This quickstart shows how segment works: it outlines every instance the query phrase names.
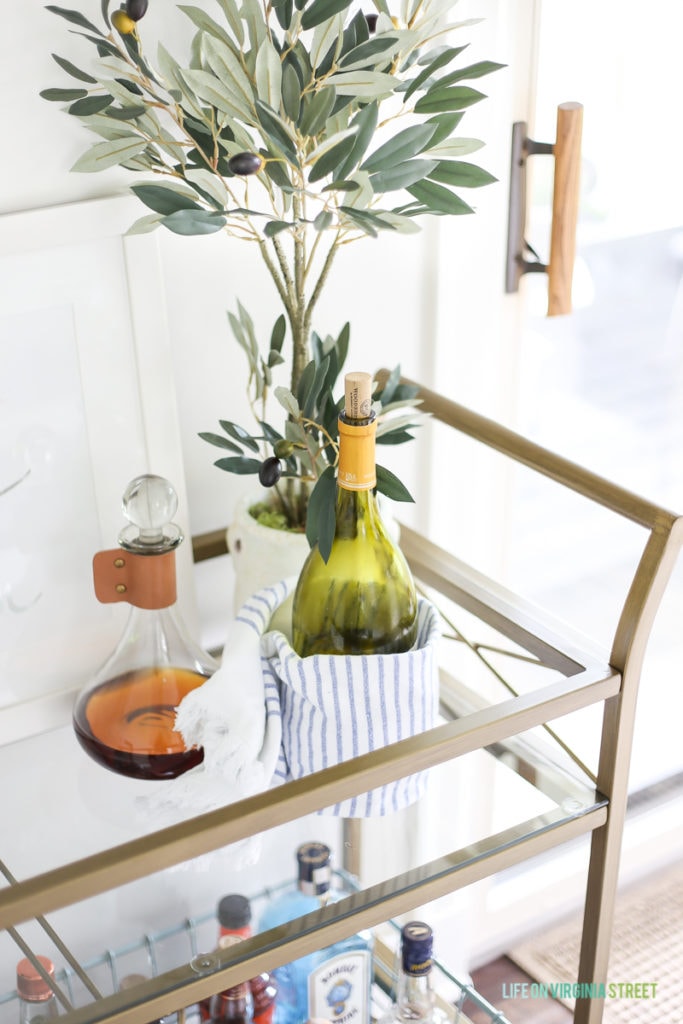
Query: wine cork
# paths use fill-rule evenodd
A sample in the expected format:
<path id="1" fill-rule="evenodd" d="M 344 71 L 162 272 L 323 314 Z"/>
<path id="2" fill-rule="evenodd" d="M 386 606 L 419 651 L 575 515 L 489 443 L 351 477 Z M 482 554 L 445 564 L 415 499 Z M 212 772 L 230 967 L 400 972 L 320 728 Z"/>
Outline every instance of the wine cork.
<path id="1" fill-rule="evenodd" d="M 372 411 L 372 378 L 370 374 L 362 372 L 353 372 L 345 375 L 345 415 L 350 419 L 368 419 Z"/>

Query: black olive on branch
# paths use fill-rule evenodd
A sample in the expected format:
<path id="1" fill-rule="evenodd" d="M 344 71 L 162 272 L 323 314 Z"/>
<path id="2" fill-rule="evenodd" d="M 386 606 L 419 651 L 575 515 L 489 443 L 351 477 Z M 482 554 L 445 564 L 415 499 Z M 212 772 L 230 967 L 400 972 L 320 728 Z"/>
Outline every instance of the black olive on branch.
<path id="1" fill-rule="evenodd" d="M 228 164 L 229 170 L 236 175 L 245 176 L 257 173 L 263 168 L 265 162 L 262 156 L 256 153 L 248 152 L 242 152 L 235 155 L 229 159 Z"/>
<path id="2" fill-rule="evenodd" d="M 371 34 L 375 32 L 378 18 L 378 15 L 375 13 L 365 14 L 365 18 L 369 31 Z"/>
<path id="3" fill-rule="evenodd" d="M 138 21 L 146 14 L 148 7 L 148 0 L 126 0 L 125 10 L 129 17 L 134 21 Z"/>
<path id="4" fill-rule="evenodd" d="M 265 459 L 262 463 L 258 474 L 261 485 L 265 487 L 271 487 L 275 485 L 280 478 L 282 471 L 281 461 L 275 456 Z"/>

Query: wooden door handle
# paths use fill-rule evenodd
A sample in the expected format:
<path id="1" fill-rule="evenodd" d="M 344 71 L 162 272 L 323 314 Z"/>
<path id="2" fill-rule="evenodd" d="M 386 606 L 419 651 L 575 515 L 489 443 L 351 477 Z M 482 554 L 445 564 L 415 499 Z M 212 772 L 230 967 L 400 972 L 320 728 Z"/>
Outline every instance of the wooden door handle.
<path id="1" fill-rule="evenodd" d="M 582 132 L 583 106 L 573 101 L 558 105 L 557 126 L 554 154 L 555 159 L 550 256 L 548 267 L 548 316 L 567 314 L 571 312 L 572 277 L 574 268 L 580 191 L 581 140 Z"/>
<path id="2" fill-rule="evenodd" d="M 568 102 L 558 105 L 556 143 L 541 143 L 528 138 L 526 122 L 518 122 L 513 126 L 506 276 L 506 293 L 518 291 L 520 278 L 528 272 L 546 272 L 549 280 L 548 316 L 571 313 L 571 291 L 576 245 L 576 230 L 578 221 L 583 107 L 580 103 Z M 526 164 L 528 157 L 539 154 L 553 155 L 555 160 L 550 255 L 548 263 L 543 263 L 525 238 L 526 222 Z"/>

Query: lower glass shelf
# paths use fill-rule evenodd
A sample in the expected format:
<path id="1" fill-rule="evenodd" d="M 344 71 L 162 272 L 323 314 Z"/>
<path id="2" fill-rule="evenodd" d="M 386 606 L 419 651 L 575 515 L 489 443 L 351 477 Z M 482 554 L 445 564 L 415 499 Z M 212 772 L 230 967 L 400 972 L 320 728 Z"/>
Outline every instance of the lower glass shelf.
<path id="1" fill-rule="evenodd" d="M 71 962 L 56 965 L 54 988 L 59 1004 L 59 1013 L 66 1023 L 70 1016 L 102 999 L 119 992 L 125 979 L 135 976 L 147 980 L 209 956 L 218 936 L 215 911 L 209 911 L 199 916 L 188 918 L 168 928 L 144 934 L 139 940 L 115 949 L 108 949 L 81 963 L 73 960 L 64 948 L 64 953 Z M 466 1012 L 473 1007 L 494 1024 L 509 1024 L 507 1018 L 477 993 L 469 980 L 456 977 L 443 962 L 435 959 L 437 1001 L 444 1020 L 453 1024 L 471 1024 Z M 394 997 L 397 978 L 397 954 L 400 926 L 391 920 L 375 934 L 375 941 L 372 1019 L 377 1021 Z M 16 1024 L 19 1020 L 19 1002 L 16 990 L 0 994 L 0 1024 Z M 198 1006 L 188 1006 L 163 1019 L 163 1024 L 201 1024 Z M 284 883 L 264 890 L 250 898 L 256 914 L 269 899 L 292 883 Z M 336 871 L 337 885 L 347 891 L 356 889 L 353 878 L 344 871 Z M 36 955 L 18 938 L 18 958 Z M 127 989 L 132 1004 L 139 1004 L 132 987 Z M 51 935 L 52 945 L 59 937 Z"/>

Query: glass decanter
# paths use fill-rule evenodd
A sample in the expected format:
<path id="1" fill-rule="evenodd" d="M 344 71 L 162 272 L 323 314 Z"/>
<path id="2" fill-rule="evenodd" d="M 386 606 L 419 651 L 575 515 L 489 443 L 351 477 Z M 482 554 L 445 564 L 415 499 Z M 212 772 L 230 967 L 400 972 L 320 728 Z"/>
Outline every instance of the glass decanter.
<path id="1" fill-rule="evenodd" d="M 144 475 L 134 479 L 123 494 L 123 512 L 129 523 L 118 536 L 120 548 L 96 553 L 93 562 L 95 594 L 102 603 L 125 601 L 131 605 L 127 625 L 114 651 L 76 700 L 72 723 L 81 746 L 99 764 L 112 771 L 133 778 L 149 780 L 174 778 L 203 761 L 202 748 L 186 749 L 183 738 L 174 728 L 176 708 L 187 693 L 201 685 L 219 666 L 192 639 L 176 607 L 175 550 L 183 539 L 180 529 L 171 521 L 177 509 L 177 495 L 169 482 L 160 476 Z"/>

